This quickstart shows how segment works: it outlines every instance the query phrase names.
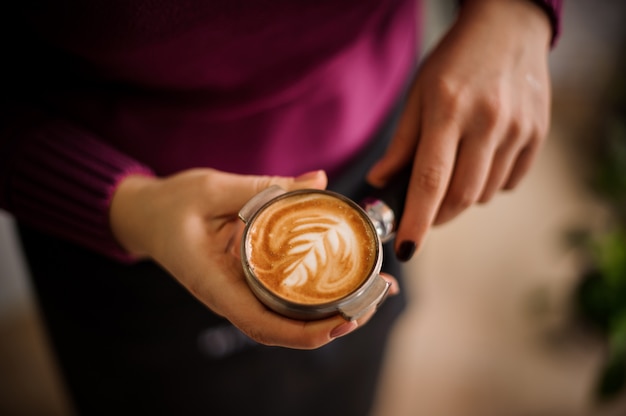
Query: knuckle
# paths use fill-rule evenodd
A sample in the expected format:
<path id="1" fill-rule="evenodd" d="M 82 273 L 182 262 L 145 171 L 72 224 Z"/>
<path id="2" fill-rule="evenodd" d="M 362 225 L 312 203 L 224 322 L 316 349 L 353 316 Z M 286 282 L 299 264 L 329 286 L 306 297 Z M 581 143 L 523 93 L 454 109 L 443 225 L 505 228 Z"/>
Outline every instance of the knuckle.
<path id="1" fill-rule="evenodd" d="M 238 324 L 240 330 L 245 334 L 251 339 L 256 342 L 263 345 L 269 346 L 273 345 L 273 343 L 266 334 L 259 330 L 256 326 L 249 323 Z"/>
<path id="2" fill-rule="evenodd" d="M 239 319 L 235 321 L 231 321 L 235 326 L 249 338 L 254 341 L 260 344 L 268 346 L 273 345 L 271 340 L 267 333 L 262 331 L 261 327 L 251 319 Z"/>
<path id="3" fill-rule="evenodd" d="M 486 96 L 482 98 L 478 105 L 478 109 L 480 110 L 481 118 L 484 124 L 487 129 L 494 129 L 498 124 L 502 117 L 504 110 L 502 100 L 498 94 L 494 93 Z"/>
<path id="4" fill-rule="evenodd" d="M 503 100 L 501 96 L 497 91 L 492 93 L 485 96 L 482 103 L 485 110 L 490 113 L 496 114 L 501 112 L 503 108 Z"/>
<path id="5" fill-rule="evenodd" d="M 441 97 L 444 99 L 454 100 L 457 96 L 458 98 L 460 88 L 458 87 L 456 83 L 449 79 L 444 77 L 439 77 L 435 79 L 434 85 Z"/>
<path id="6" fill-rule="evenodd" d="M 448 196 L 446 204 L 450 210 L 454 212 L 458 212 L 467 209 L 475 203 L 477 198 L 474 192 L 472 192 L 469 190 L 463 190 L 465 191 L 453 193 Z"/>
<path id="7" fill-rule="evenodd" d="M 441 102 L 440 108 L 446 109 L 449 114 L 452 115 L 456 114 L 465 98 L 465 94 L 463 88 L 454 81 L 444 77 L 439 77 L 434 80 L 432 87 L 436 93 L 433 96 L 437 97 Z"/>
<path id="8" fill-rule="evenodd" d="M 444 175 L 442 169 L 434 166 L 430 166 L 423 169 L 418 172 L 417 181 L 417 186 L 424 190 L 428 193 L 435 193 L 442 189 L 444 185 Z"/>

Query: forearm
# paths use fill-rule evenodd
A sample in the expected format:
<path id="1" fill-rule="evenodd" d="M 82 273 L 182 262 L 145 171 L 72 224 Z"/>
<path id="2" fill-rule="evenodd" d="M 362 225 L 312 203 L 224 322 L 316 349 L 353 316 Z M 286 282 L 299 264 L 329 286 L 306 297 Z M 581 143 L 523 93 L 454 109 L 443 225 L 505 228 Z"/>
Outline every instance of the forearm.
<path id="1" fill-rule="evenodd" d="M 0 139 L 3 147 L 0 196 L 0 207 L 14 215 L 19 221 L 43 231 L 75 242 L 107 256 L 123 261 L 128 261 L 132 259 L 118 244 L 111 231 L 108 214 L 111 197 L 118 183 L 126 176 L 132 174 L 153 175 L 149 168 L 118 151 L 89 133 L 65 122 L 40 119 L 36 126 L 6 129 Z"/>

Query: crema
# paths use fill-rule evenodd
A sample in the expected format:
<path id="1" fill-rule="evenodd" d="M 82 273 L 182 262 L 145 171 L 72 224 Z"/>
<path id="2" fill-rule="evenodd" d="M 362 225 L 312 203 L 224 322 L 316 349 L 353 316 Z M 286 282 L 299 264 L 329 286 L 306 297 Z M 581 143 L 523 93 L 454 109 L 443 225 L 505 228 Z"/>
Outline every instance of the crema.
<path id="1" fill-rule="evenodd" d="M 340 299 L 355 291 L 371 275 L 377 260 L 377 238 L 373 228 L 360 212 L 343 200 L 324 193 L 295 193 L 280 199 L 266 207 L 256 216 L 245 241 L 248 260 L 251 270 L 260 282 L 273 293 L 289 301 L 300 304 L 322 304 Z"/>

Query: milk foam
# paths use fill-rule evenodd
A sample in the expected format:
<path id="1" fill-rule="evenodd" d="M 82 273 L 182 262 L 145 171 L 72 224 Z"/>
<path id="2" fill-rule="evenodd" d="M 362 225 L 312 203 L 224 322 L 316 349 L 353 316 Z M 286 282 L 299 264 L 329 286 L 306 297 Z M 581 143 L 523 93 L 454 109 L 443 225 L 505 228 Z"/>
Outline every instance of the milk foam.
<path id="1" fill-rule="evenodd" d="M 303 194 L 281 200 L 257 217 L 249 232 L 247 244 L 248 255 L 253 272 L 271 290 L 288 299 L 302 303 L 321 303 L 337 299 L 356 289 L 369 274 L 375 262 L 377 242 L 369 225 L 355 209 L 342 200 L 323 194 Z"/>
<path id="2" fill-rule="evenodd" d="M 296 220 L 296 224 L 292 231 L 293 238 L 289 242 L 290 247 L 285 256 L 293 258 L 292 262 L 284 271 L 286 275 L 281 284 L 287 287 L 301 286 L 307 284 L 309 280 L 321 275 L 322 269 L 328 266 L 331 258 L 345 259 L 354 249 L 357 239 L 353 229 L 341 218 L 334 216 L 321 216 L 315 217 L 309 217 Z M 321 293 L 336 290 L 341 284 L 340 280 L 331 281 L 318 279 L 314 284 Z"/>

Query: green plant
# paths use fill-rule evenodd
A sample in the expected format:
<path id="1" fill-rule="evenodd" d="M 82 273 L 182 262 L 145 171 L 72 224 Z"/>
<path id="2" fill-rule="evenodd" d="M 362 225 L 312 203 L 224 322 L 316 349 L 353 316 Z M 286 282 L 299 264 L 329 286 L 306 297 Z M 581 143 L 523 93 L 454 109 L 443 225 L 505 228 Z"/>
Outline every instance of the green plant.
<path id="1" fill-rule="evenodd" d="M 611 219 L 605 230 L 578 238 L 588 255 L 591 265 L 582 278 L 576 292 L 576 303 L 581 316 L 601 332 L 607 341 L 608 355 L 597 388 L 599 396 L 606 399 L 613 396 L 626 389 L 626 77 L 623 69 L 626 65 L 618 65 L 618 69 L 609 90 L 605 106 L 600 110 L 598 118 L 598 135 L 592 139 L 593 146 L 591 151 L 593 172 L 591 183 L 591 187 L 610 209 Z"/>
<path id="2" fill-rule="evenodd" d="M 626 233 L 621 230 L 616 230 L 590 241 L 589 249 L 591 253 L 593 268 L 584 275 L 577 291 L 577 306 L 582 317 L 596 328 L 606 337 L 608 350 L 607 359 L 597 386 L 597 393 L 602 398 L 608 398 L 614 396 L 626 387 Z"/>

